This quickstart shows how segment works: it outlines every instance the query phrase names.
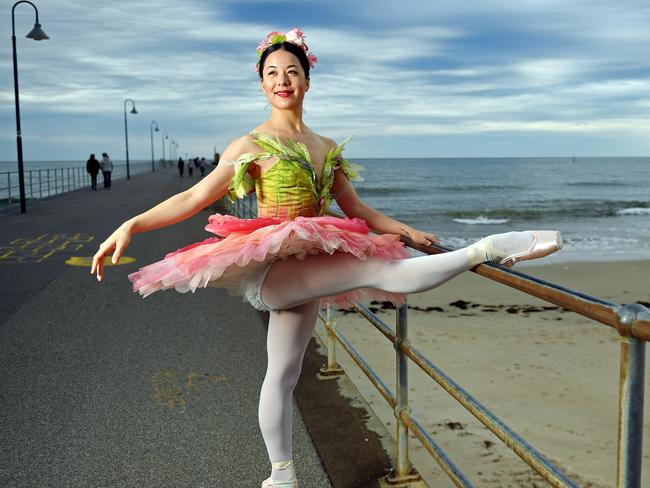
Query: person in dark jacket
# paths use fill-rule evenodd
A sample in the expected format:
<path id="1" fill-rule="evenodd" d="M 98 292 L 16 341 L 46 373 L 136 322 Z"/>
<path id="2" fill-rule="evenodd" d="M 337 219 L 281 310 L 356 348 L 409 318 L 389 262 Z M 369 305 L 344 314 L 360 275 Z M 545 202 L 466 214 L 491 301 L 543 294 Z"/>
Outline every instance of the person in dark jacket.
<path id="1" fill-rule="evenodd" d="M 89 159 L 87 160 L 86 167 L 87 172 L 90 174 L 91 180 L 91 186 L 92 190 L 97 190 L 97 176 L 100 169 L 100 165 L 99 161 L 95 158 L 95 154 L 91 154 Z"/>
<path id="2" fill-rule="evenodd" d="M 181 177 L 183 177 L 185 163 L 183 159 L 180 157 L 179 156 L 178 163 L 178 168 L 180 176 Z"/>

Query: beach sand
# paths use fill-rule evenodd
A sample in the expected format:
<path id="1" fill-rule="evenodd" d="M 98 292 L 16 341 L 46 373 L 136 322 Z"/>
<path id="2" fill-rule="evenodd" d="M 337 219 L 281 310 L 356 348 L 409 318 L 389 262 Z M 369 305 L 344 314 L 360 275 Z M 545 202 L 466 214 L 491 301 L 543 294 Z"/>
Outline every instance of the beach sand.
<path id="1" fill-rule="evenodd" d="M 409 296 L 409 307 L 440 307 L 431 311 L 408 310 L 409 338 L 415 347 L 581 486 L 615 487 L 620 344 L 617 332 L 613 329 L 469 272 L 434 290 Z M 414 364 L 409 362 L 409 400 L 413 411 L 434 439 L 477 487 L 540 487 L 548 485 L 509 449 Z M 650 261 L 623 261 L 606 263 L 561 263 L 544 266 L 516 265 L 518 271 L 615 303 L 650 302 Z M 395 392 L 395 354 L 391 343 L 369 323 L 356 314 L 337 311 L 334 315 L 338 327 Z M 392 410 L 339 344 L 337 348 L 337 359 L 370 406 L 395 437 L 395 420 Z M 410 435 L 410 456 L 415 467 L 430 487 L 442 488 L 454 486 L 417 439 Z M 650 481 L 650 419 L 646 418 L 644 434 L 644 482 Z M 394 329 L 395 311 L 378 311 L 379 316 Z M 315 331 L 324 343 L 325 331 L 319 320 Z"/>

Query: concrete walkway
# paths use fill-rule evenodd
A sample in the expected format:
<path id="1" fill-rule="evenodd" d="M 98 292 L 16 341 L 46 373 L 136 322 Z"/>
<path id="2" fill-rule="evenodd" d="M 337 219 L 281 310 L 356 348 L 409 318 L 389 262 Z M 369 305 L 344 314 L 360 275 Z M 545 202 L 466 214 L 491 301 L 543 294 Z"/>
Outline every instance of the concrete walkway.
<path id="1" fill-rule="evenodd" d="M 173 168 L 115 181 L 110 191 L 84 189 L 28 205 L 28 213 L 0 216 L 0 278 L 3 284 L 0 305 L 0 487 L 259 487 L 271 470 L 257 421 L 259 393 L 266 366 L 266 317 L 224 291 L 212 288 L 184 294 L 167 290 L 144 299 L 133 293 L 127 275 L 138 267 L 161 259 L 165 253 L 210 236 L 203 228 L 214 207 L 174 226 L 135 236 L 125 256 L 135 260 L 109 268 L 102 284 L 89 274 L 89 260 L 102 240 L 123 221 L 199 181 L 180 178 Z M 339 383 L 347 380 L 317 381 L 316 372 L 325 361 L 313 338 L 295 395 L 301 409 L 294 408 L 294 457 L 301 487 L 372 487 L 391 464 L 376 434 L 364 426 L 371 413 L 351 406 L 338 393 Z"/>
<path id="2" fill-rule="evenodd" d="M 198 181 L 179 178 L 173 170 L 160 170 L 153 174 L 136 175 L 130 181 L 118 180 L 110 191 L 84 189 L 28 206 L 28 214 L 6 216 L 0 219 L 2 254 L 0 276 L 3 282 L 0 337 L 2 352 L 0 359 L 2 414 L 0 418 L 0 486 L 158 487 L 169 486 L 206 487 L 257 487 L 271 470 L 257 421 L 257 406 L 266 364 L 265 326 L 253 308 L 213 288 L 196 294 L 158 293 L 144 300 L 132 292 L 127 274 L 140 266 L 162 258 L 166 252 L 209 236 L 203 229 L 209 214 L 207 210 L 176 226 L 135 236 L 126 256 L 137 258 L 134 263 L 108 268 L 106 280 L 100 284 L 89 273 L 89 267 L 65 264 L 72 257 L 91 257 L 100 242 L 122 221 Z M 298 412 L 295 408 L 295 455 L 302 485 L 316 487 L 331 486 Z"/>

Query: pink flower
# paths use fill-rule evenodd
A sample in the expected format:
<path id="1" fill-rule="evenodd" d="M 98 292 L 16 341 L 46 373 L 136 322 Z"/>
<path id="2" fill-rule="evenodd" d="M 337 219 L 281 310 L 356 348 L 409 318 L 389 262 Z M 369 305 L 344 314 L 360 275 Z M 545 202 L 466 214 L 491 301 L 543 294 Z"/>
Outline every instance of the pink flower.
<path id="1" fill-rule="evenodd" d="M 286 33 L 286 40 L 295 44 L 301 47 L 304 43 L 304 33 L 297 28 L 294 28 Z"/>
<path id="2" fill-rule="evenodd" d="M 257 48 L 257 51 L 262 52 L 269 46 L 267 39 L 263 39 L 259 44 Z"/>
<path id="3" fill-rule="evenodd" d="M 309 54 L 307 57 L 310 67 L 311 68 L 313 68 L 315 63 L 317 62 L 317 57 L 312 54 Z"/>

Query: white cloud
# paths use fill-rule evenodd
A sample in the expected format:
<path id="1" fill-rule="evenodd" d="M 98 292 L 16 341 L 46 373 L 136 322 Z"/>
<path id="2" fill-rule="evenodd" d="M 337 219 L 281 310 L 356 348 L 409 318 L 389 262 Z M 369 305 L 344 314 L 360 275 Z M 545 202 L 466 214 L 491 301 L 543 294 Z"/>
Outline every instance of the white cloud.
<path id="1" fill-rule="evenodd" d="M 650 78 L 650 63 L 638 56 L 639 46 L 648 46 L 650 11 L 640 2 L 579 1 L 570 3 L 555 1 L 437 2 L 433 4 L 411 0 L 397 3 L 381 0 L 369 11 L 366 3 L 351 2 L 346 15 L 364 20 L 358 27 L 305 18 L 307 39 L 319 59 L 312 76 L 312 88 L 307 98 L 305 118 L 310 127 L 338 138 L 353 133 L 379 138 L 394 137 L 396 144 L 409 135 L 484 134 L 495 132 L 601 133 L 605 131 L 639 133 L 639 127 L 646 127 Z M 40 6 L 41 23 L 52 39 L 39 43 L 19 38 L 20 84 L 24 118 L 37 116 L 38 120 L 22 129 L 33 136 L 31 144 L 45 154 L 68 156 L 72 142 L 67 142 L 67 131 L 74 129 L 78 141 L 111 140 L 120 151 L 122 104 L 126 97 L 135 99 L 140 114 L 129 119 L 135 150 L 147 154 L 150 119 L 155 119 L 183 145 L 198 152 L 209 152 L 214 144 L 222 145 L 270 116 L 253 69 L 256 43 L 275 25 L 229 19 L 225 12 L 233 5 L 205 1 L 91 2 L 52 0 Z M 10 77 L 0 79 L 0 111 L 8 121 L 13 117 L 13 88 Z M 17 32 L 30 30 L 34 15 L 22 4 L 17 10 Z M 6 74 L 11 72 L 11 46 L 0 44 L 0 63 Z M 15 157 L 10 136 L 0 146 L 0 160 Z M 420 146 L 409 141 L 409 149 L 428 156 L 427 138 L 422 136 Z M 0 12 L 0 22 L 9 23 L 7 10 Z M 500 47 L 491 50 L 489 43 L 493 36 Z M 98 120 L 94 127 L 86 123 L 88 116 Z M 245 8 L 241 1 L 234 8 Z"/>

